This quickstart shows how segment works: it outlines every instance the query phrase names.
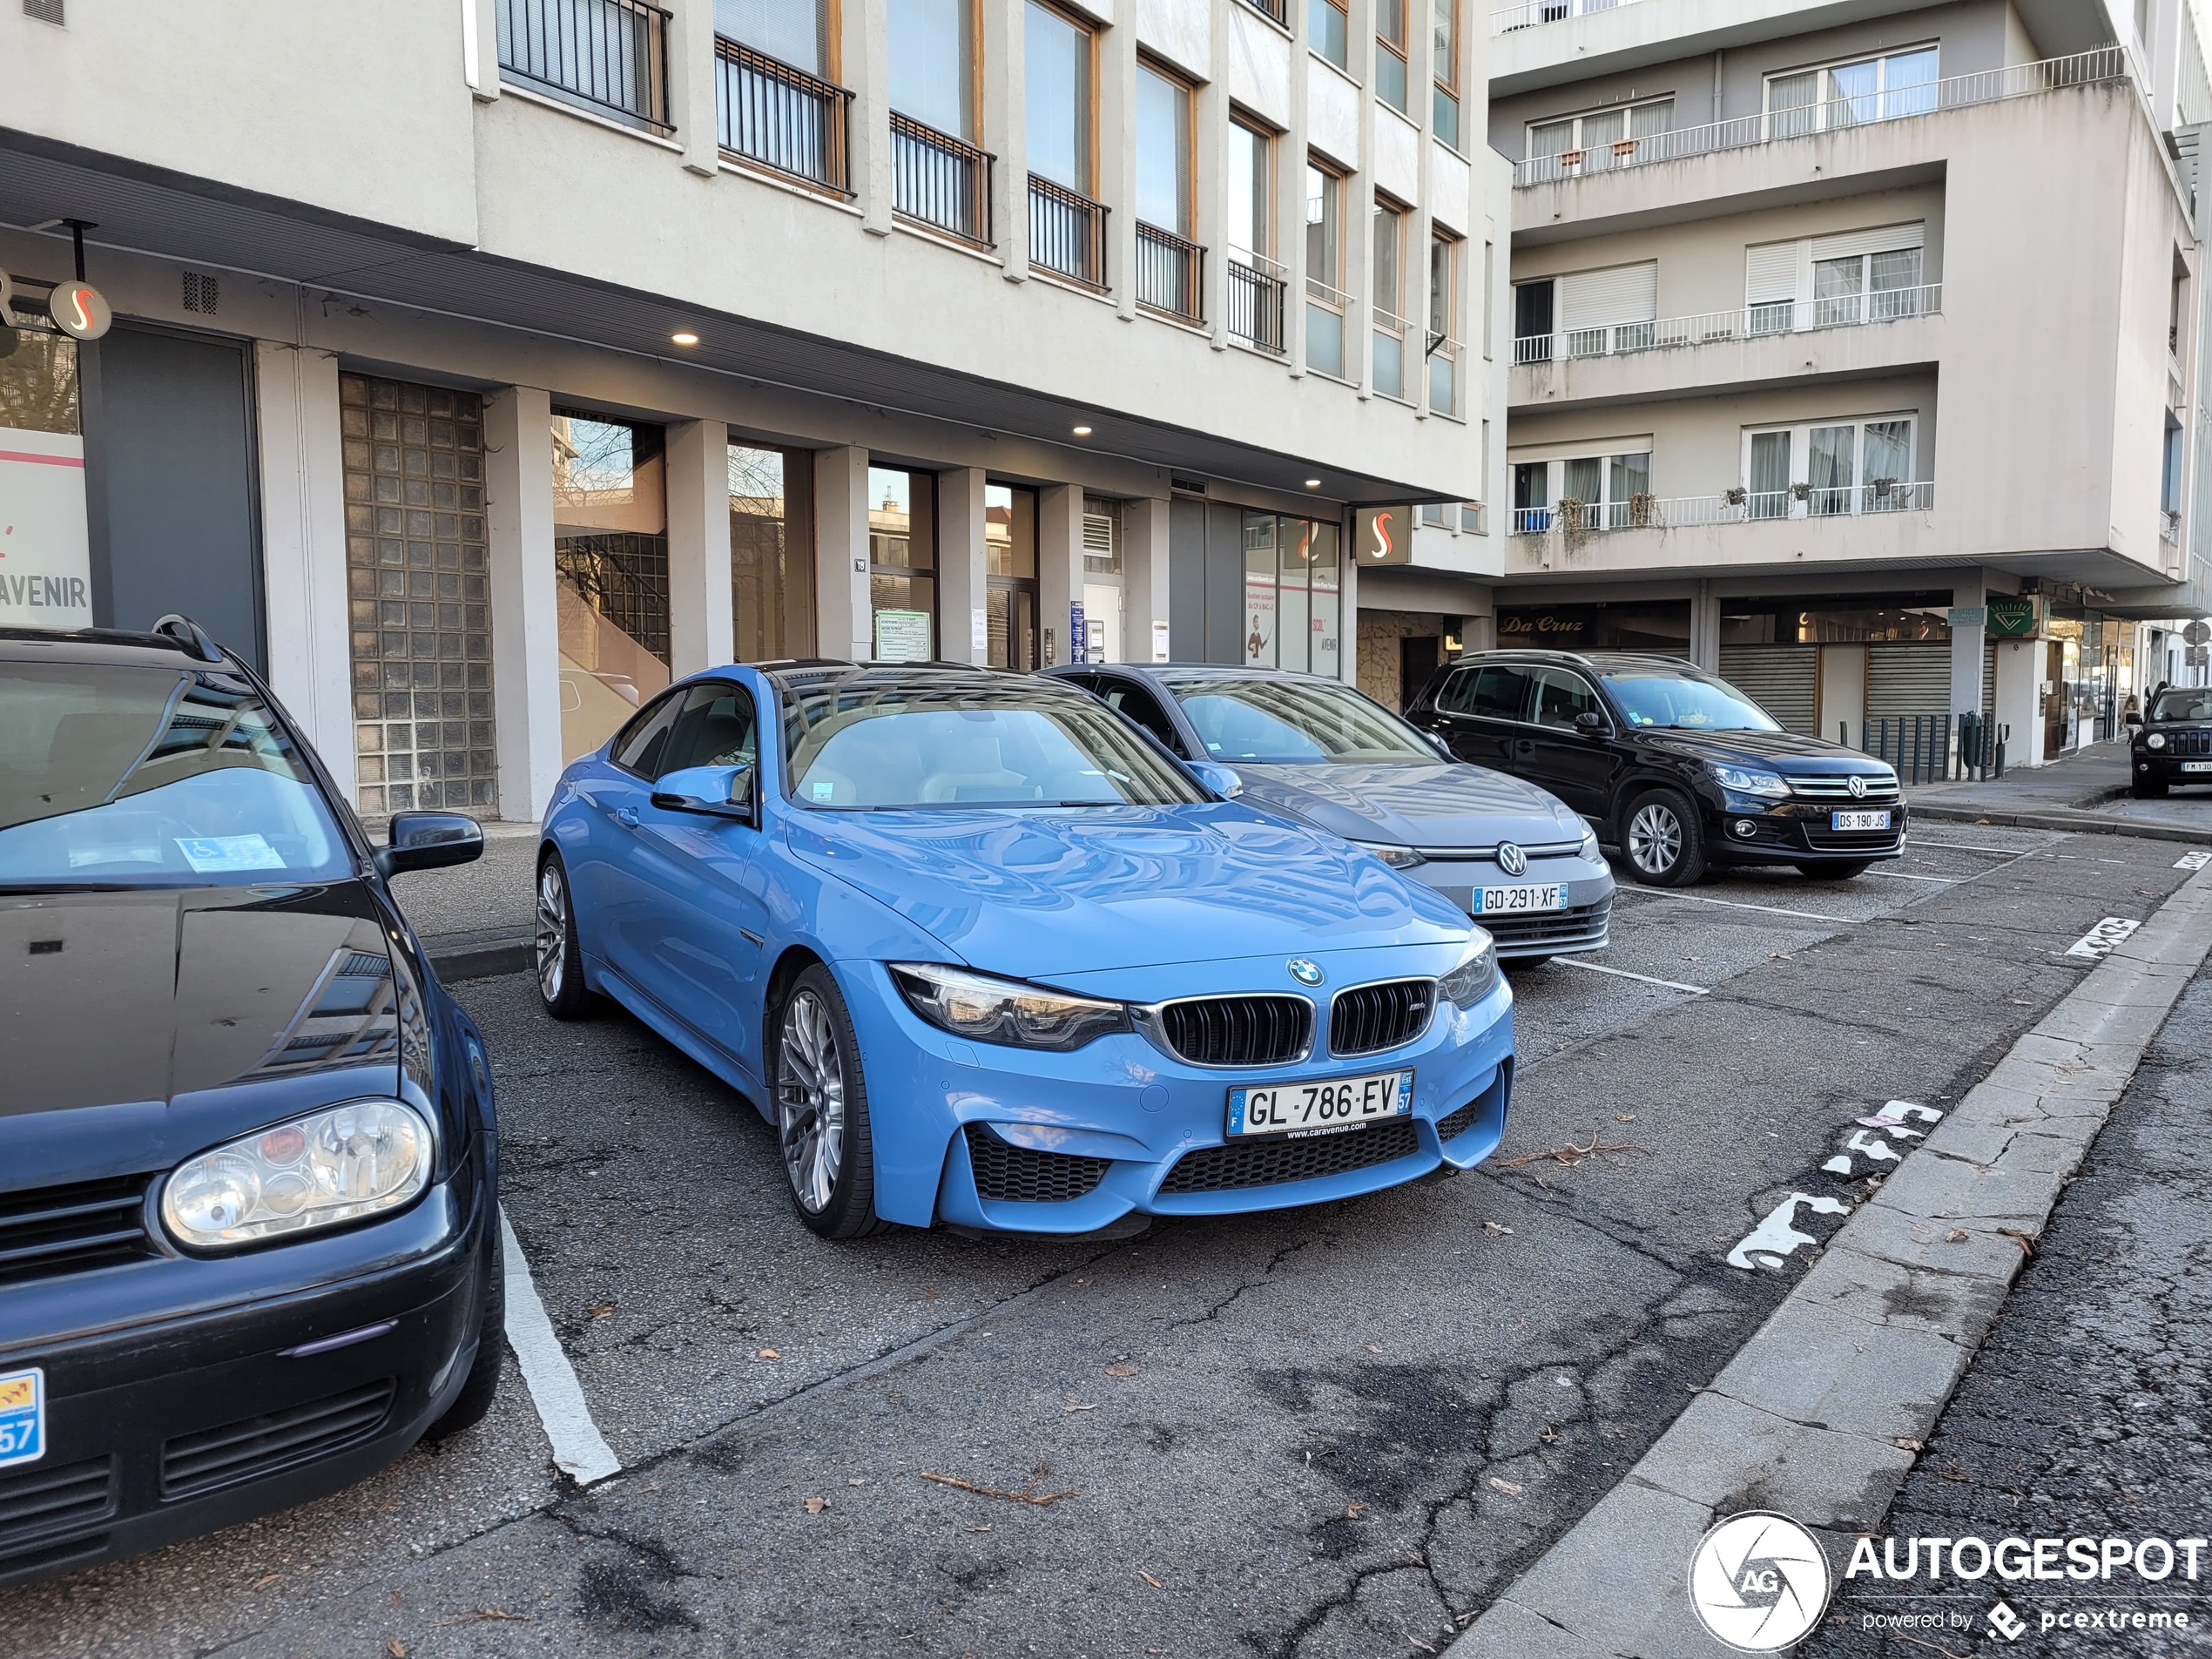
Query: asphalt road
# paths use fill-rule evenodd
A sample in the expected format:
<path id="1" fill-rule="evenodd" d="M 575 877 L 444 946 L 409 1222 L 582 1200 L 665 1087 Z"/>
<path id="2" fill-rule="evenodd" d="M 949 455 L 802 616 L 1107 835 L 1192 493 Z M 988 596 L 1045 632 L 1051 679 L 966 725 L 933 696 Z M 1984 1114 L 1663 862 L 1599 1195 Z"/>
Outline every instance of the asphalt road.
<path id="1" fill-rule="evenodd" d="M 1130 1243 L 1055 1246 L 902 1231 L 853 1245 L 823 1244 L 790 1216 L 771 1132 L 748 1106 L 625 1015 L 557 1027 L 519 976 L 460 987 L 493 1047 L 502 1117 L 508 1212 L 591 1411 L 625 1472 L 582 1493 L 561 1477 L 518 1372 L 485 1426 L 317 1506 L 0 1598 L 0 1655 L 685 1653 L 1405 1655 L 1434 1650 L 1627 1469 L 1802 1271 L 1742 1271 L 1723 1258 L 1870 1112 L 1895 1098 L 1942 1109 L 2091 966 L 2066 950 L 2104 917 L 2145 918 L 2184 877 L 2173 844 L 1934 824 L 1902 863 L 1839 887 L 1783 873 L 1730 876 L 1677 895 L 1624 888 L 1603 973 L 1560 963 L 1516 976 L 1521 1071 L 1504 1150 L 1477 1174 L 1301 1212 L 1160 1225 Z"/>

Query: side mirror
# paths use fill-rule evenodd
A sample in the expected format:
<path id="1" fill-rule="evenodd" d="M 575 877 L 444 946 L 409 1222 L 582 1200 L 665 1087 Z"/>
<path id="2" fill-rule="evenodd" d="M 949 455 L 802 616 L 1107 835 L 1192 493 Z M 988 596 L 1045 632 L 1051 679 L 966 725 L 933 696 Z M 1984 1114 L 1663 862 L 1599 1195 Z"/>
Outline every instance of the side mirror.
<path id="1" fill-rule="evenodd" d="M 658 781 L 650 800 L 655 808 L 721 818 L 752 825 L 756 822 L 755 771 L 752 766 L 708 766 L 681 769 L 664 774 Z"/>
<path id="2" fill-rule="evenodd" d="M 1459 759 L 1446 738 L 1435 732 L 1416 728 L 1443 760 L 1456 763 Z"/>
<path id="3" fill-rule="evenodd" d="M 1575 719 L 1575 727 L 1585 736 L 1601 736 L 1610 732 L 1609 724 L 1603 714 L 1595 710 L 1588 710 L 1577 714 Z"/>
<path id="4" fill-rule="evenodd" d="M 405 872 L 436 868 L 475 861 L 482 853 L 483 843 L 481 827 L 474 819 L 463 814 L 427 811 L 398 813 L 390 821 L 388 846 L 374 851 L 373 862 L 387 878 Z"/>
<path id="5" fill-rule="evenodd" d="M 1224 799 L 1234 799 L 1243 792 L 1244 786 L 1240 777 L 1231 768 L 1208 761 L 1190 762 L 1190 770 L 1203 786 Z"/>

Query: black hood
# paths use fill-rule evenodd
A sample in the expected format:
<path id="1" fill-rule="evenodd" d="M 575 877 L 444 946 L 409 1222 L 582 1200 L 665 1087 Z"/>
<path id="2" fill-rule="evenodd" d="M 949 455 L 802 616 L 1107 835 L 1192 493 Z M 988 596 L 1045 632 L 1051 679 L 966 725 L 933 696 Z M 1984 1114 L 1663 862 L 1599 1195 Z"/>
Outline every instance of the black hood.
<path id="1" fill-rule="evenodd" d="M 1887 775 L 1893 770 L 1885 762 L 1834 743 L 1783 731 L 1729 730 L 1706 732 L 1679 728 L 1656 729 L 1642 727 L 1638 734 L 1656 747 L 1696 759 L 1751 765 L 1782 773 L 1847 773 L 1854 772 L 1872 775 Z"/>

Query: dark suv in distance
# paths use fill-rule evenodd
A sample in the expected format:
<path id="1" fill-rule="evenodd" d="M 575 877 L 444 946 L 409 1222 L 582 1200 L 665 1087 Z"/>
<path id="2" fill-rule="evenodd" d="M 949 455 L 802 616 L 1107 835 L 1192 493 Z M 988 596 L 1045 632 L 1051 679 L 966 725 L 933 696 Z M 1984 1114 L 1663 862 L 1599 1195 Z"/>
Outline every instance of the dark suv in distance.
<path id="1" fill-rule="evenodd" d="M 1812 879 L 1844 880 L 1903 851 L 1906 814 L 1894 771 L 1885 763 L 1838 745 L 1788 732 L 1741 691 L 1680 659 L 1642 654 L 1508 650 L 1470 654 L 1439 671 L 1407 711 L 1408 720 L 1442 737 L 1460 759 L 1516 774 L 1550 791 L 1597 826 L 1601 837 L 1621 849 L 1638 881 L 1662 886 L 1687 885 L 1716 864 L 1791 864 Z"/>
<path id="2" fill-rule="evenodd" d="M 2143 721 L 2133 731 L 2131 792 L 2137 799 L 2162 798 L 2173 786 L 2212 785 L 2212 688 L 2167 687 L 2160 688 L 2149 699 Z"/>

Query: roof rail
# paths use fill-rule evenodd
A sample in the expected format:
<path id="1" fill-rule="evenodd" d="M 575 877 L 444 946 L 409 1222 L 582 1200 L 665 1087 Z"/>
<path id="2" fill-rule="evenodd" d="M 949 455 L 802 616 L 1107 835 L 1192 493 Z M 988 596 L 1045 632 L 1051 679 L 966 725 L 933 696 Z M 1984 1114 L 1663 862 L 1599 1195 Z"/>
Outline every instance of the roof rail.
<path id="1" fill-rule="evenodd" d="M 225 652 L 199 624 L 181 614 L 171 613 L 157 620 L 150 632 L 175 640 L 191 654 L 206 662 L 221 662 L 226 660 Z"/>

